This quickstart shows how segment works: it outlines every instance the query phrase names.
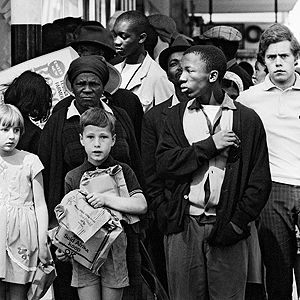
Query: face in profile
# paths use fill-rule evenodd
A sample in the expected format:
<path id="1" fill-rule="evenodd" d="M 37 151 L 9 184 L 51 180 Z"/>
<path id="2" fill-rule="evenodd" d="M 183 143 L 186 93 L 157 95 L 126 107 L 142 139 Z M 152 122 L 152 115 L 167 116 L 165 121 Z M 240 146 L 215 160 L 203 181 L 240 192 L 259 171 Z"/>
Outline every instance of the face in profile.
<path id="1" fill-rule="evenodd" d="M 293 85 L 295 78 L 295 65 L 296 59 L 291 51 L 291 42 L 287 40 L 279 42 L 270 44 L 265 53 L 265 62 L 269 72 L 271 81 L 276 85 L 280 87 L 287 87 Z"/>
<path id="2" fill-rule="evenodd" d="M 181 63 L 182 69 L 182 73 L 180 77 L 180 85 L 181 91 L 187 95 L 190 99 L 201 96 L 207 93 L 210 89 L 210 85 L 209 80 L 210 74 L 207 70 L 205 62 L 201 60 L 200 56 L 193 53 L 188 53 L 182 57 Z"/>
<path id="3" fill-rule="evenodd" d="M 222 89 L 228 94 L 231 99 L 235 100 L 239 95 L 239 89 L 237 85 L 234 81 L 227 79 L 223 78 L 222 83 Z"/>
<path id="4" fill-rule="evenodd" d="M 115 48 L 117 53 L 123 57 L 127 57 L 135 53 L 140 47 L 140 40 L 141 42 L 140 36 L 134 28 L 134 25 L 129 22 L 124 20 L 120 20 L 115 23 L 113 32 L 112 32 L 114 39 Z"/>
<path id="5" fill-rule="evenodd" d="M 182 73 L 181 60 L 184 52 L 183 51 L 181 52 L 175 52 L 170 55 L 168 59 L 167 72 L 168 77 L 171 82 L 175 85 L 179 85 L 179 79 Z"/>
<path id="6" fill-rule="evenodd" d="M 75 79 L 72 84 L 72 90 L 74 94 L 75 100 L 76 105 L 83 111 L 87 110 L 88 108 L 95 107 L 100 107 L 100 99 L 102 95 L 103 91 L 103 85 L 99 77 L 92 73 L 80 73 Z"/>
<path id="7" fill-rule="evenodd" d="M 266 66 L 261 63 L 258 61 L 256 61 L 255 64 L 255 69 L 254 73 L 252 77 L 253 81 L 254 84 L 258 84 L 264 81 L 265 77 L 267 74 L 266 70 Z"/>

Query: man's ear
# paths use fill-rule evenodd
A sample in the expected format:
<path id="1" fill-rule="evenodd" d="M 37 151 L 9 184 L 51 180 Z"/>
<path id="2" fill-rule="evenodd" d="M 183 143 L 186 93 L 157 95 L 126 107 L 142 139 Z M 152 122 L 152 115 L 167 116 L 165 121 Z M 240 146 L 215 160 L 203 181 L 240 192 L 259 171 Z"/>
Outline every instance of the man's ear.
<path id="1" fill-rule="evenodd" d="M 147 34 L 145 33 L 141 33 L 139 39 L 139 43 L 142 44 L 144 43 L 147 37 Z"/>
<path id="2" fill-rule="evenodd" d="M 83 139 L 83 135 L 81 134 L 79 134 L 80 140 L 81 145 L 84 146 Z"/>
<path id="3" fill-rule="evenodd" d="M 216 70 L 212 70 L 209 75 L 209 82 L 212 83 L 216 82 L 217 81 L 219 76 L 219 72 Z"/>

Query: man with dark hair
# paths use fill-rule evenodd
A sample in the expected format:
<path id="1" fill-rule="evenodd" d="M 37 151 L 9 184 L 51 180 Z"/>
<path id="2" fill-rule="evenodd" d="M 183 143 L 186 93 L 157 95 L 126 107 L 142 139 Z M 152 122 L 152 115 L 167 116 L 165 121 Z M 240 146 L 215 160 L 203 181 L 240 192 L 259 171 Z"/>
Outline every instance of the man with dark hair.
<path id="1" fill-rule="evenodd" d="M 256 219 L 267 201 L 271 185 L 267 147 L 264 129 L 261 121 L 255 112 L 234 101 L 222 90 L 221 81 L 226 71 L 226 58 L 221 50 L 213 46 L 192 46 L 185 52 L 181 61 L 182 73 L 180 77 L 181 89 L 191 100 L 174 106 L 167 114 L 156 153 L 158 174 L 173 182 L 168 188 L 170 192 L 169 198 L 163 198 L 155 203 L 159 228 L 165 234 L 164 241 L 170 298 L 174 300 L 191 299 L 206 299 L 217 300 L 231 299 L 244 300 L 247 275 L 248 249 L 246 239 L 249 235 L 249 223 Z"/>
<path id="2" fill-rule="evenodd" d="M 115 22 L 113 31 L 115 48 L 118 54 L 122 56 L 124 59 L 121 63 L 114 65 L 121 74 L 122 78 L 121 87 L 129 90 L 135 93 L 139 98 L 145 112 L 155 105 L 161 103 L 174 94 L 174 90 L 173 86 L 167 77 L 165 72 L 161 68 L 150 56 L 145 50 L 145 42 L 147 38 L 147 31 L 150 25 L 147 17 L 140 12 L 136 11 L 127 11 L 120 15 Z"/>
<path id="3" fill-rule="evenodd" d="M 265 64 L 264 59 L 258 52 L 254 68 L 254 73 L 252 77 L 254 85 L 255 85 L 264 81 L 267 74 L 268 74 L 268 70 Z"/>
<path id="4" fill-rule="evenodd" d="M 83 21 L 76 29 L 74 32 L 74 38 L 68 45 L 73 47 L 76 52 L 81 56 L 96 55 L 101 55 L 109 62 L 116 54 L 113 39 L 111 32 L 103 27 L 102 24 L 96 21 Z M 104 92 L 105 102 L 110 105 L 124 109 L 130 118 L 132 122 L 138 144 L 140 147 L 141 126 L 143 114 L 143 109 L 141 104 L 137 95 L 128 90 L 119 88 L 111 94 Z M 68 100 L 63 100 L 58 103 L 54 109 L 54 111 L 60 110 L 60 107 L 67 105 Z"/>
<path id="5" fill-rule="evenodd" d="M 242 80 L 244 86 L 244 90 L 248 89 L 249 87 L 253 85 L 251 77 L 242 67 L 238 65 L 236 59 L 236 55 L 239 45 L 239 43 L 242 39 L 242 34 L 235 28 L 230 26 L 226 26 L 222 25 L 223 26 L 215 26 L 211 28 L 205 32 L 199 37 L 202 41 L 204 40 L 206 44 L 210 44 L 215 46 L 221 49 L 226 57 L 227 63 L 227 70 L 237 74 Z"/>
<path id="6" fill-rule="evenodd" d="M 269 72 L 262 83 L 258 84 L 241 94 L 237 100 L 255 110 L 263 121 L 266 131 L 269 153 L 270 165 L 272 180 L 272 189 L 268 203 L 262 212 L 259 230 L 259 235 L 263 258 L 266 269 L 266 280 L 268 297 L 273 300 L 292 299 L 293 279 L 293 271 L 297 250 L 296 246 L 295 225 L 299 222 L 300 200 L 300 112 L 300 76 L 295 71 L 295 67 L 300 51 L 300 46 L 292 33 L 287 27 L 280 24 L 273 24 L 262 33 L 259 46 L 259 54 L 264 58 L 264 62 Z"/>
<path id="7" fill-rule="evenodd" d="M 165 189 L 165 181 L 157 176 L 155 153 L 157 148 L 159 136 L 163 128 L 164 120 L 169 108 L 183 101 L 187 101 L 188 99 L 186 95 L 181 92 L 179 79 L 182 72 L 180 62 L 183 55 L 184 51 L 190 47 L 189 42 L 179 35 L 171 45 L 171 46 L 162 51 L 159 58 L 160 65 L 167 73 L 169 80 L 174 84 L 175 92 L 169 99 L 154 107 L 145 114 L 143 119 L 142 126 L 141 152 L 142 154 L 143 168 L 146 182 L 147 194 L 149 203 L 155 203 L 159 198 L 164 197 Z M 156 212 L 153 209 L 152 213 L 153 219 L 147 235 L 148 249 L 154 264 L 158 277 L 167 290 L 167 283 L 163 245 L 163 236 L 157 227 L 157 221 L 155 217 Z"/>

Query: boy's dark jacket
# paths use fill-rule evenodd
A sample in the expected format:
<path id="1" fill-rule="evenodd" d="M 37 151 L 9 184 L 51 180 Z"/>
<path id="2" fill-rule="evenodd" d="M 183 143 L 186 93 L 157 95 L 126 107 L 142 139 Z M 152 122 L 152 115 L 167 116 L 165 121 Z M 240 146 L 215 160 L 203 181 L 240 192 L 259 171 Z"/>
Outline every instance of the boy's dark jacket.
<path id="1" fill-rule="evenodd" d="M 210 235 L 209 240 L 212 245 L 226 245 L 233 244 L 249 235 L 248 224 L 257 218 L 267 201 L 271 188 L 271 180 L 265 131 L 259 116 L 252 110 L 235 101 L 236 110 L 233 111 L 233 130 L 242 142 L 239 148 L 231 147 L 227 161 L 225 175 L 217 208 L 216 222 Z M 168 113 L 156 153 L 158 173 L 162 177 L 175 180 L 171 189 L 172 197 L 168 199 L 161 197 L 155 201 L 159 228 L 165 234 L 177 233 L 183 230 L 183 217 L 188 211 L 188 197 L 193 173 L 206 161 L 216 156 L 218 152 L 211 136 L 205 140 L 194 143 L 191 146 L 185 136 L 183 128 L 183 115 L 188 102 L 175 105 Z M 243 234 L 237 235 L 231 226 L 230 221 L 243 229 Z"/>

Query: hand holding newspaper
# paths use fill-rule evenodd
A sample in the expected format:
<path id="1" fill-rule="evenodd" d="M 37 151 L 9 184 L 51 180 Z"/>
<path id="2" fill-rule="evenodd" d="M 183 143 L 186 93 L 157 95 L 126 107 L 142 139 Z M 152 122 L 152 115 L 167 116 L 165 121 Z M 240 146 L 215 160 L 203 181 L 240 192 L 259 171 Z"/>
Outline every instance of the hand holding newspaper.
<path id="1" fill-rule="evenodd" d="M 55 211 L 59 224 L 57 231 L 52 236 L 52 243 L 68 255 L 97 274 L 100 268 L 105 261 L 109 250 L 112 244 L 123 230 L 120 220 L 124 220 L 131 224 L 136 223 L 140 218 L 130 215 L 124 215 L 117 211 L 109 209 L 105 207 L 98 208 L 94 208 L 86 202 L 85 195 L 92 192 L 98 192 L 118 196 L 128 197 L 129 195 L 121 166 L 120 165 L 106 169 L 98 169 L 94 171 L 84 173 L 81 180 L 80 189 L 74 190 L 68 193 L 63 199 L 60 204 L 56 206 Z"/>

